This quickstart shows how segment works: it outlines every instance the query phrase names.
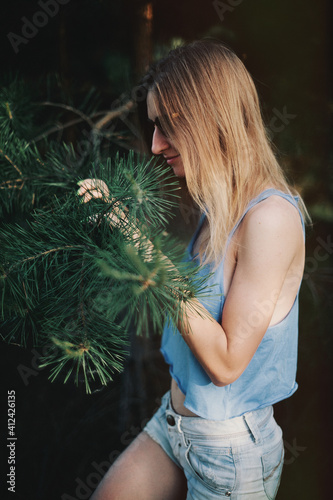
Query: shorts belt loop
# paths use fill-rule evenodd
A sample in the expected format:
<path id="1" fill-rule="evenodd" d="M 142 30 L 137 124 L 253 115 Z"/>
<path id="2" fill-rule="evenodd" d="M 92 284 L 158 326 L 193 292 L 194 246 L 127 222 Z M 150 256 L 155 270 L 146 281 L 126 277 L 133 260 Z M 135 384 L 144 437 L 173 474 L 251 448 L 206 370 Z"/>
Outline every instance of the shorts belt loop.
<path id="1" fill-rule="evenodd" d="M 178 432 L 181 434 L 183 434 L 183 432 L 181 426 L 181 416 L 179 416 L 176 420 L 176 424 Z"/>
<path id="2" fill-rule="evenodd" d="M 176 421 L 176 425 L 178 432 L 178 434 L 182 441 L 182 442 L 186 449 L 188 445 L 186 441 L 184 432 L 181 425 L 182 421 L 182 416 L 178 415 Z"/>
<path id="3" fill-rule="evenodd" d="M 252 412 L 248 412 L 243 415 L 243 417 L 251 433 L 254 440 L 255 444 L 260 444 L 261 442 L 261 436 L 259 428 L 255 418 Z"/>

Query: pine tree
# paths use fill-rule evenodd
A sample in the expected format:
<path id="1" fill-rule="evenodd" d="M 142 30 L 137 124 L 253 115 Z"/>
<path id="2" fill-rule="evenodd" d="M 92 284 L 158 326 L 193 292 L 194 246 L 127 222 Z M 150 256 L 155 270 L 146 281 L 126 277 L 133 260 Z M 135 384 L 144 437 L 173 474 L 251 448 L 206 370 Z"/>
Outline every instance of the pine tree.
<path id="1" fill-rule="evenodd" d="M 89 393 L 92 379 L 106 385 L 116 373 L 123 369 L 129 342 L 129 329 L 134 327 L 138 335 L 145 335 L 151 327 L 160 332 L 167 314 L 175 326 L 182 320 L 180 309 L 182 301 L 188 301 L 205 290 L 205 279 L 198 279 L 196 266 L 182 262 L 182 245 L 163 231 L 168 215 L 175 203 L 177 186 L 164 167 L 131 152 L 125 158 L 116 153 L 112 161 L 103 154 L 101 131 L 91 117 L 92 150 L 83 165 L 72 144 L 52 142 L 46 133 L 41 143 L 32 138 L 26 139 L 33 129 L 34 105 L 27 101 L 21 82 L 16 82 L 0 91 L 0 185 L 1 191 L 0 212 L 1 220 L 0 237 L 1 335 L 4 340 L 26 346 L 47 346 L 47 353 L 42 360 L 42 366 L 49 366 L 51 381 L 60 375 L 65 383 L 73 375 L 77 384 L 82 377 Z M 78 185 L 87 176 L 100 179 L 108 189 L 84 204 L 77 194 Z M 30 119 L 29 127 L 21 114 L 23 108 Z"/>

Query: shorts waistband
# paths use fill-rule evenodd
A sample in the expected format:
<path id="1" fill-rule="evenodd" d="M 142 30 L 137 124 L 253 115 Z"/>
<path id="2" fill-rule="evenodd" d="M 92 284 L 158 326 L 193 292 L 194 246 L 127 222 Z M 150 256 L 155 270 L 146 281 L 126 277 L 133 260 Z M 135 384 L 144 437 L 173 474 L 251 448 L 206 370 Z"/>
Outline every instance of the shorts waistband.
<path id="1" fill-rule="evenodd" d="M 203 424 L 206 433 L 212 436 L 230 436 L 236 434 L 251 432 L 255 441 L 260 441 L 260 434 L 259 430 L 269 419 L 273 417 L 273 407 L 269 406 L 254 411 L 248 412 L 241 416 L 222 421 L 216 420 L 209 420 L 199 417 L 193 417 L 183 416 L 175 412 L 171 404 L 171 396 L 169 390 L 163 397 L 162 404 L 165 408 L 166 416 L 170 415 L 174 418 L 175 424 L 179 430 L 191 434 L 196 433 L 201 434 L 203 430 Z"/>

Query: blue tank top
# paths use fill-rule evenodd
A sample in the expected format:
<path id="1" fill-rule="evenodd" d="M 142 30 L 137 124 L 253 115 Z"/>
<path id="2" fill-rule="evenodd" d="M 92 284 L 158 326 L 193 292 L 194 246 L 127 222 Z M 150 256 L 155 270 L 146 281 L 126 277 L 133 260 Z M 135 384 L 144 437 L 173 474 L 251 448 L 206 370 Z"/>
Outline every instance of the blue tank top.
<path id="1" fill-rule="evenodd" d="M 293 306 L 285 318 L 277 324 L 269 327 L 248 366 L 239 378 L 227 386 L 219 387 L 214 385 L 205 371 L 197 360 L 177 329 L 167 320 L 163 333 L 161 351 L 166 362 L 170 367 L 170 373 L 185 396 L 184 406 L 201 417 L 212 420 L 225 420 L 271 405 L 292 395 L 298 387 L 295 379 L 296 373 L 298 338 L 298 292 Z M 199 270 L 199 277 L 212 272 L 207 284 L 208 288 L 214 299 L 208 302 L 201 301 L 220 325 L 225 298 L 223 287 L 224 257 L 214 272 L 214 264 L 206 264 Z M 274 189 L 267 189 L 251 201 L 228 237 L 227 246 L 247 212 L 258 203 L 273 195 L 281 196 L 298 209 L 305 234 L 303 217 L 298 207 L 298 198 Z M 191 260 L 195 258 L 192 254 L 193 244 L 206 216 L 202 216 L 197 229 L 192 238 L 186 250 L 185 260 Z M 221 294 L 217 300 L 215 294 Z"/>

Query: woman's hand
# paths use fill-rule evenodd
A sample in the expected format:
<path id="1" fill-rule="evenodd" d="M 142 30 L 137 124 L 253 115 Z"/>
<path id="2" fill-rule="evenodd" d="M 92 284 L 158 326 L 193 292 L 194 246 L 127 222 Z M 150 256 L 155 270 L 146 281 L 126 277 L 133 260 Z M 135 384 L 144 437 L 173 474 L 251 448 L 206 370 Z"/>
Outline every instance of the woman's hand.
<path id="1" fill-rule="evenodd" d="M 82 203 L 87 203 L 93 198 L 100 198 L 104 199 L 108 201 L 109 195 L 109 190 L 105 182 L 99 179 L 89 179 L 89 178 L 80 181 L 77 183 L 80 187 L 77 193 L 78 196 L 82 196 Z"/>
<path id="2" fill-rule="evenodd" d="M 146 248 L 144 260 L 147 262 L 151 262 L 153 258 L 154 245 L 147 237 L 143 236 L 136 224 L 129 222 L 128 218 L 124 210 L 128 211 L 121 203 L 117 201 L 110 195 L 109 190 L 105 182 L 99 179 L 93 179 L 87 178 L 77 183 L 80 187 L 76 194 L 82 197 L 82 203 L 86 203 L 95 198 L 101 198 L 106 202 L 110 204 L 110 211 L 104 214 L 112 227 L 118 227 L 123 234 L 134 244 L 135 248 L 139 249 L 140 245 L 140 242 L 144 244 Z M 173 263 L 160 251 L 160 258 L 168 263 L 171 269 L 175 269 Z"/>
<path id="3" fill-rule="evenodd" d="M 124 207 L 112 197 L 110 197 L 109 190 L 105 182 L 99 179 L 86 179 L 78 182 L 79 188 L 77 195 L 82 197 L 82 203 L 86 203 L 95 198 L 101 198 L 108 203 L 110 203 L 110 211 L 104 214 L 112 227 L 118 227 L 125 237 L 129 238 L 136 248 L 138 249 L 140 245 L 140 240 L 143 240 L 141 233 L 137 226 L 129 222 L 128 218 L 123 209 Z M 144 238 L 146 246 L 146 261 L 150 261 L 152 259 L 153 245 L 150 239 Z"/>
<path id="4" fill-rule="evenodd" d="M 82 197 L 82 203 L 86 203 L 95 198 L 100 198 L 110 204 L 110 211 L 106 212 L 105 216 L 112 227 L 118 227 L 125 237 L 133 243 L 135 248 L 138 250 L 142 244 L 145 246 L 144 261 L 150 263 L 153 259 L 154 245 L 147 237 L 143 236 L 136 224 L 130 223 L 123 209 L 124 207 L 111 196 L 110 195 L 109 190 L 105 182 L 99 179 L 92 179 L 88 178 L 76 183 L 80 186 L 77 192 L 78 196 Z M 160 259 L 167 263 L 170 270 L 175 270 L 174 264 L 160 251 Z M 91 216 L 91 221 L 97 220 L 98 216 Z M 175 289 L 178 290 L 178 280 L 175 280 Z M 197 310 L 202 309 L 201 304 L 198 305 Z M 184 290 L 183 293 L 187 294 Z"/>
<path id="5" fill-rule="evenodd" d="M 109 190 L 105 182 L 99 179 L 90 179 L 88 178 L 77 183 L 80 187 L 78 191 L 77 190 L 77 195 L 82 197 L 81 201 L 84 203 L 90 202 L 89 201 L 94 198 L 101 198 L 105 201 L 111 204 L 112 211 L 105 215 L 108 219 L 111 225 L 115 227 L 123 226 L 128 224 L 128 219 L 123 210 L 120 203 L 115 201 L 114 198 L 110 197 Z"/>

